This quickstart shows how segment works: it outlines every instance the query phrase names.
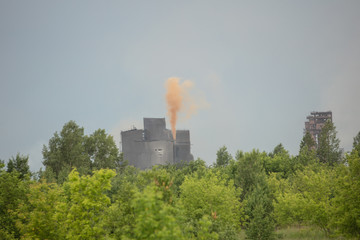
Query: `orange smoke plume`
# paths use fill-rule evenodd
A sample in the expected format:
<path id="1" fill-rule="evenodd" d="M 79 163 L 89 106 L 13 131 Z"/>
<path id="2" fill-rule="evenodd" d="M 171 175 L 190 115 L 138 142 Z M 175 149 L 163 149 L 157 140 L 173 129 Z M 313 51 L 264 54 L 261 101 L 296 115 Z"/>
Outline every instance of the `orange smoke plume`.
<path id="1" fill-rule="evenodd" d="M 196 113 L 198 109 L 202 106 L 206 106 L 208 105 L 205 100 L 202 100 L 200 104 L 198 103 L 190 96 L 189 91 L 194 85 L 191 81 L 187 80 L 180 84 L 180 79 L 174 77 L 168 79 L 166 83 L 166 87 L 167 91 L 166 95 L 168 114 L 170 118 L 171 130 L 175 141 L 176 139 L 176 125 L 178 118 L 178 114 L 181 112 L 185 112 L 185 117 L 188 118 L 192 115 Z"/>
<path id="2" fill-rule="evenodd" d="M 166 96 L 168 112 L 170 119 L 171 128 L 174 139 L 175 141 L 176 137 L 176 129 L 177 115 L 181 108 L 182 107 L 183 93 L 182 87 L 179 84 L 179 79 L 177 78 L 169 78 L 167 81 L 166 85 L 167 91 Z"/>

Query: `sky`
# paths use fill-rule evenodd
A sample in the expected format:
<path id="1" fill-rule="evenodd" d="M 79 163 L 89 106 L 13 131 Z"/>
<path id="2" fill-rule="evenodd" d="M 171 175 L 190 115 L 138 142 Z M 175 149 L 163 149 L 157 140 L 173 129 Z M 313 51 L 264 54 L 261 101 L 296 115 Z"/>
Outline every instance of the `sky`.
<path id="1" fill-rule="evenodd" d="M 69 1 L 22 1 L 0 0 L 0 159 L 7 160 L 18 153 L 29 155 L 30 170 L 37 171 L 42 165 L 42 148 L 56 132 L 60 132 L 66 122 L 73 120 L 89 134 L 100 128 L 113 135 L 116 142 L 120 143 L 120 132 L 132 127 L 143 128 L 143 117 L 166 117 L 169 129 L 165 96 L 165 83 L 168 78 L 175 77 L 193 82 L 192 95 L 206 100 L 208 107 L 201 109 L 189 119 L 181 119 L 177 125 L 178 129 L 190 129 L 193 156 L 212 164 L 216 159 L 216 151 L 225 145 L 234 157 L 237 150 L 249 151 L 256 149 L 269 152 L 280 143 L 293 155 L 297 155 L 307 115 L 312 111 L 331 111 L 341 144 L 345 151 L 351 150 L 353 139 L 360 130 L 360 7 L 360 1 L 341 0 L 295 1 L 164 1 Z"/>

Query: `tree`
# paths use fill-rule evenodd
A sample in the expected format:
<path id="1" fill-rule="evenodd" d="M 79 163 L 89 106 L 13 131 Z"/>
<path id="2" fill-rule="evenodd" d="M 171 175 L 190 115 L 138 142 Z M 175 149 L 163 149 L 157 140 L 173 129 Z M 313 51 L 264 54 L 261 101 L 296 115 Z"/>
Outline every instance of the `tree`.
<path id="1" fill-rule="evenodd" d="M 272 153 L 270 153 L 268 157 L 264 157 L 263 159 L 263 163 L 265 170 L 267 174 L 274 173 L 280 173 L 279 177 L 280 176 L 287 178 L 294 170 L 294 158 L 290 156 L 287 150 L 283 147 L 281 143 L 275 147 Z"/>
<path id="2" fill-rule="evenodd" d="M 241 207 L 237 198 L 238 198 L 237 192 L 232 181 L 226 182 L 218 172 L 214 173 L 210 171 L 203 177 L 199 178 L 196 174 L 192 176 L 186 176 L 184 181 L 180 188 L 181 190 L 180 201 L 183 208 L 186 225 L 194 227 L 193 233 L 196 234 L 203 218 L 207 216 L 211 217 L 211 225 L 208 229 L 212 232 L 218 233 L 220 239 L 231 239 L 235 238 L 236 232 L 239 229 L 241 220 Z"/>
<path id="3" fill-rule="evenodd" d="M 119 174 L 113 179 L 113 186 L 112 191 L 115 190 L 115 193 L 113 193 L 112 198 L 113 203 L 106 211 L 104 221 L 104 227 L 110 239 L 123 239 L 124 236 L 132 236 L 133 234 L 135 223 L 135 215 L 133 205 L 135 195 L 138 191 L 132 181 L 127 178 L 133 177 L 123 173 L 121 177 Z"/>
<path id="4" fill-rule="evenodd" d="M 151 184 L 145 188 L 143 192 L 138 192 L 135 197 L 133 204 L 135 215 L 135 224 L 133 236 L 135 239 L 184 239 L 181 229 L 176 219 L 176 209 L 170 204 L 164 200 L 164 196 L 162 191 L 159 191 L 158 186 Z"/>
<path id="5" fill-rule="evenodd" d="M 80 176 L 75 168 L 69 175 L 68 181 L 66 181 L 63 185 L 66 201 L 57 205 L 56 210 L 55 219 L 62 224 L 60 224 L 62 236 L 59 239 L 104 239 L 106 234 L 104 227 L 104 212 L 111 203 L 110 199 L 105 192 L 111 189 L 111 179 L 116 175 L 115 171 L 106 169 L 94 171 L 92 176 Z"/>
<path id="6" fill-rule="evenodd" d="M 267 178 L 263 165 L 266 158 L 269 158 L 266 153 L 261 153 L 254 149 L 252 152 L 246 153 L 238 152 L 236 157 L 238 166 L 237 174 L 235 175 L 235 179 L 239 187 L 243 189 L 241 196 L 241 201 L 245 200 L 245 212 L 247 216 L 246 225 L 246 234 L 249 239 L 273 239 L 274 224 L 273 215 L 272 217 L 273 209 L 272 202 L 274 198 L 269 188 L 266 180 Z M 283 154 L 284 152 L 282 145 L 278 145 L 278 151 L 274 151 L 277 156 Z"/>
<path id="7" fill-rule="evenodd" d="M 298 171 L 294 177 L 291 180 L 281 184 L 286 186 L 283 190 L 277 193 L 275 204 L 275 212 L 279 223 L 294 224 L 305 224 L 311 226 L 316 226 L 322 229 L 327 234 L 331 233 L 330 220 L 332 216 L 332 211 L 333 201 L 336 184 L 334 184 L 335 180 L 334 170 L 326 166 L 321 166 L 317 169 L 313 169 L 313 166 L 308 166 L 302 171 Z"/>
<path id="8" fill-rule="evenodd" d="M 96 170 L 104 168 L 114 169 L 120 166 L 120 158 L 118 149 L 116 145 L 112 136 L 106 134 L 104 129 L 99 129 L 89 136 L 85 136 L 85 148 L 91 160 L 92 170 Z"/>
<path id="9" fill-rule="evenodd" d="M 234 174 L 234 178 L 235 186 L 242 189 L 241 196 L 241 200 L 244 200 L 246 195 L 254 189 L 260 179 L 259 177 L 265 177 L 264 173 L 265 174 L 263 166 L 263 160 L 266 156 L 266 153 L 261 153 L 257 150 L 253 150 L 252 152 L 248 152 L 244 153 L 240 151 L 237 152 L 236 159 L 237 168 Z"/>
<path id="10" fill-rule="evenodd" d="M 28 162 L 29 156 L 24 156 L 19 154 L 21 153 L 17 153 L 16 157 L 11 157 L 11 158 L 7 164 L 7 172 L 11 172 L 16 171 L 19 173 L 19 177 L 20 179 L 24 179 L 26 175 L 29 175 L 30 177 L 30 172 Z"/>
<path id="11" fill-rule="evenodd" d="M 308 147 L 306 146 L 301 149 L 298 156 L 296 156 L 296 166 L 295 170 L 299 169 L 303 169 L 304 166 L 307 166 L 311 164 L 318 163 L 319 161 L 316 154 L 316 150 L 314 149 L 308 149 Z"/>
<path id="12" fill-rule="evenodd" d="M 275 155 L 280 154 L 284 152 L 287 152 L 283 146 L 281 142 L 280 144 L 279 144 L 276 146 L 275 147 L 273 151 L 274 152 L 269 153 L 269 156 L 272 157 Z"/>
<path id="13" fill-rule="evenodd" d="M 333 215 L 331 219 L 331 227 L 334 229 L 338 229 L 340 233 L 344 234 L 346 236 L 353 237 L 359 239 L 360 237 L 360 192 L 360 157 L 357 151 L 354 149 L 352 153 L 346 156 L 348 164 L 348 166 L 344 165 L 340 166 L 340 170 L 337 178 L 335 196 L 333 203 L 334 208 Z"/>
<path id="14" fill-rule="evenodd" d="M 16 221 L 18 220 L 18 216 L 16 214 L 16 209 L 18 208 L 19 204 L 27 201 L 27 196 L 29 189 L 30 180 L 27 174 L 24 178 L 20 178 L 20 173 L 16 171 L 7 172 L 3 169 L 4 165 L 3 161 L 0 161 L 0 239 L 9 239 L 20 238 L 20 233 L 19 229 L 16 225 Z"/>
<path id="15" fill-rule="evenodd" d="M 320 134 L 317 151 L 318 159 L 319 157 L 320 162 L 325 163 L 331 166 L 333 166 L 338 163 L 340 163 L 341 159 L 342 152 L 339 147 L 340 141 L 337 137 L 336 135 L 337 133 L 336 129 L 334 125 L 331 121 L 327 121 L 323 127 Z"/>
<path id="16" fill-rule="evenodd" d="M 308 150 L 315 149 L 316 145 L 316 144 L 313 138 L 310 133 L 311 132 L 306 131 L 305 135 L 304 135 L 300 144 L 300 151 L 306 147 Z"/>
<path id="17" fill-rule="evenodd" d="M 78 168 L 80 173 L 85 174 L 90 173 L 90 161 L 88 156 L 85 152 L 84 141 L 84 129 L 79 127 L 74 121 L 70 121 L 64 125 L 60 135 L 56 132 L 53 137 L 49 141 L 49 146 L 43 146 L 43 156 L 44 160 L 43 163 L 47 171 L 53 171 L 58 182 L 61 183 L 65 180 L 67 176 L 74 167 Z"/>
<path id="18" fill-rule="evenodd" d="M 263 181 L 259 181 L 253 191 L 248 195 L 247 199 L 247 203 L 245 208 L 245 212 L 249 218 L 249 222 L 246 229 L 246 234 L 248 239 L 259 240 L 267 240 L 275 238 L 274 233 L 275 224 L 274 220 L 272 216 L 273 210 L 273 199 L 271 196 L 270 190 L 267 183 L 265 179 Z"/>
<path id="19" fill-rule="evenodd" d="M 84 129 L 80 127 L 73 121 L 70 121 L 64 125 L 60 135 L 56 132 L 49 142 L 48 146 L 43 146 L 43 163 L 46 168 L 43 174 L 49 181 L 54 177 L 58 183 L 63 183 L 72 169 L 73 168 L 77 168 L 80 174 L 88 174 L 94 170 L 98 170 L 103 168 L 116 169 L 120 171 L 124 166 L 123 157 L 118 150 L 112 136 L 106 134 L 104 129 L 99 129 L 89 136 L 84 135 Z"/>
<path id="20" fill-rule="evenodd" d="M 354 137 L 353 146 L 353 150 L 356 150 L 359 154 L 360 157 L 360 130 L 356 137 Z"/>
<path id="21" fill-rule="evenodd" d="M 301 141 L 300 146 L 299 152 L 298 156 L 295 157 L 293 164 L 293 168 L 294 172 L 299 169 L 303 170 L 305 166 L 319 162 L 316 151 L 316 144 L 313 138 L 310 133 L 307 130 Z"/>
<path id="22" fill-rule="evenodd" d="M 220 148 L 217 152 L 216 166 L 224 166 L 228 165 L 229 162 L 232 158 L 230 154 L 228 152 L 226 146 L 224 146 Z"/>
<path id="23" fill-rule="evenodd" d="M 18 217 L 17 224 L 24 239 L 60 239 L 59 224 L 54 217 L 56 213 L 57 206 L 63 201 L 63 192 L 59 185 L 55 184 L 56 183 L 49 184 L 43 181 L 31 184 L 27 202 L 22 202 L 17 209 L 17 215 Z"/>

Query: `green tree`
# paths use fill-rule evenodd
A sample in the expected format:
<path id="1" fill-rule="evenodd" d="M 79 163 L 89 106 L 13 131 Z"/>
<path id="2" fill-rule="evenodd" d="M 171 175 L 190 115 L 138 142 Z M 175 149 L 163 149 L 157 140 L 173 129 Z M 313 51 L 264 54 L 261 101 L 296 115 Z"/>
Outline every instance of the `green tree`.
<path id="1" fill-rule="evenodd" d="M 340 233 L 346 236 L 351 237 L 360 238 L 360 193 L 360 157 L 357 151 L 355 149 L 352 153 L 346 156 L 348 164 L 348 166 L 344 165 L 339 167 L 340 170 L 337 179 L 336 184 L 335 197 L 332 203 L 334 207 L 333 214 L 331 220 L 330 219 L 331 225 L 330 226 L 334 229 L 338 229 Z"/>
<path id="2" fill-rule="evenodd" d="M 236 237 L 236 233 L 239 229 L 242 218 L 241 210 L 241 206 L 238 200 L 238 195 L 232 181 L 227 182 L 218 172 L 213 173 L 210 170 L 205 176 L 200 178 L 196 174 L 192 176 L 186 176 L 184 181 L 180 188 L 181 190 L 180 201 L 184 211 L 185 225 L 190 226 L 194 229 L 192 231 L 195 235 L 199 231 L 200 223 L 204 217 L 209 216 L 211 219 L 212 224 L 209 228 L 210 232 L 214 232 L 218 234 L 220 239 L 233 239 Z"/>
<path id="3" fill-rule="evenodd" d="M 273 190 L 275 197 L 274 204 L 274 217 L 278 226 L 280 227 L 289 226 L 293 224 L 301 224 L 303 218 L 301 214 L 300 207 L 300 194 L 296 192 L 291 191 L 292 186 L 290 179 L 278 178 L 276 174 L 271 174 L 268 179 L 269 187 Z"/>
<path id="4" fill-rule="evenodd" d="M 103 168 L 116 169 L 119 171 L 126 165 L 123 160 L 123 155 L 119 153 L 112 136 L 106 134 L 104 129 L 99 129 L 89 136 L 84 135 L 84 129 L 80 127 L 74 121 L 70 121 L 64 125 L 62 130 L 59 135 L 56 131 L 54 135 L 49 141 L 49 145 L 43 147 L 43 163 L 46 167 L 45 172 L 41 174 L 50 182 L 53 178 L 59 183 L 64 182 L 73 168 L 77 168 L 80 174 L 88 174 L 94 170 L 98 170 Z"/>
<path id="5" fill-rule="evenodd" d="M 118 149 L 116 145 L 112 136 L 107 135 L 103 129 L 99 129 L 89 136 L 85 136 L 85 148 L 90 158 L 92 166 L 92 170 L 96 170 L 104 168 L 114 169 L 119 168 L 121 164 L 121 160 L 120 158 Z"/>
<path id="6" fill-rule="evenodd" d="M 316 151 L 316 144 L 310 133 L 307 130 L 301 141 L 300 146 L 299 152 L 298 156 L 295 157 L 295 161 L 293 163 L 293 168 L 294 172 L 297 170 L 303 170 L 305 166 L 307 166 L 319 162 Z"/>
<path id="7" fill-rule="evenodd" d="M 273 151 L 274 152 L 269 153 L 269 156 L 272 157 L 275 155 L 280 154 L 287 151 L 285 149 L 282 144 L 281 142 L 280 144 L 279 144 L 276 146 L 275 147 Z"/>
<path id="8" fill-rule="evenodd" d="M 173 176 L 173 185 L 172 189 L 174 190 L 176 196 L 178 197 L 180 194 L 180 187 L 184 181 L 185 180 L 185 176 L 190 175 L 196 172 L 196 174 L 200 177 L 204 176 L 207 170 L 207 167 L 205 161 L 199 158 L 195 160 L 188 162 L 183 162 L 176 164 L 172 164 L 161 166 L 159 167 L 163 168 Z"/>
<path id="9" fill-rule="evenodd" d="M 219 167 L 228 165 L 230 161 L 232 158 L 230 154 L 228 152 L 226 146 L 222 146 L 217 152 L 216 166 L 220 166 Z"/>
<path id="10" fill-rule="evenodd" d="M 278 177 L 279 176 L 286 178 L 295 171 L 296 167 L 295 161 L 294 157 L 291 157 L 288 152 L 282 145 L 283 144 L 278 144 L 275 148 L 273 152 L 268 155 L 270 156 L 264 156 L 263 158 L 263 162 L 264 168 L 267 174 L 274 173 L 279 173 Z"/>
<path id="11" fill-rule="evenodd" d="M 134 229 L 135 225 L 135 215 L 133 205 L 135 195 L 138 191 L 134 184 L 123 176 L 121 179 L 117 179 L 112 185 L 117 188 L 117 192 L 112 195 L 114 202 L 106 211 L 104 221 L 104 227 L 110 239 L 122 239 L 126 236 L 133 236 Z"/>
<path id="12" fill-rule="evenodd" d="M 175 205 L 176 194 L 174 190 L 173 178 L 168 167 L 160 166 L 156 166 L 146 171 L 141 171 L 131 166 L 127 166 L 124 170 L 114 178 L 113 187 L 111 195 L 114 202 L 108 210 L 106 214 L 105 222 L 105 226 L 111 238 L 118 239 L 131 238 L 129 239 L 154 238 L 178 238 L 182 233 L 179 219 L 181 214 L 179 210 Z M 153 222 L 151 226 L 148 225 L 149 222 Z"/>
<path id="13" fill-rule="evenodd" d="M 61 183 L 66 179 L 72 168 L 77 167 L 80 173 L 85 174 L 90 173 L 90 160 L 88 156 L 85 152 L 84 141 L 84 129 L 79 127 L 74 121 L 70 121 L 64 125 L 60 135 L 56 132 L 53 137 L 49 141 L 49 146 L 43 146 L 43 163 L 46 168 L 45 172 L 46 171 L 53 171 L 58 182 Z"/>
<path id="14" fill-rule="evenodd" d="M 266 153 L 261 153 L 257 150 L 253 150 L 252 152 L 248 152 L 244 153 L 240 151 L 237 152 L 236 157 L 236 164 L 237 164 L 235 172 L 233 174 L 234 178 L 235 186 L 242 189 L 241 196 L 241 201 L 245 199 L 245 196 L 253 190 L 259 181 L 259 177 L 264 173 L 263 162 L 265 157 L 267 157 Z"/>
<path id="15" fill-rule="evenodd" d="M 20 237 L 20 232 L 16 224 L 18 217 L 16 214 L 16 210 L 20 203 L 26 202 L 29 189 L 30 180 L 26 174 L 24 178 L 20 178 L 20 173 L 16 171 L 8 172 L 4 171 L 4 162 L 0 160 L 0 239 L 11 239 Z"/>
<path id="16" fill-rule="evenodd" d="M 360 155 L 360 130 L 356 136 L 355 138 L 354 136 L 353 146 L 353 150 L 356 150 Z"/>
<path id="17" fill-rule="evenodd" d="M 316 144 L 313 138 L 310 133 L 311 132 L 306 131 L 305 135 L 304 135 L 300 144 L 300 151 L 306 147 L 308 150 L 315 149 L 316 145 Z"/>
<path id="18" fill-rule="evenodd" d="M 273 209 L 272 201 L 275 198 L 269 189 L 266 179 L 266 174 L 263 166 L 266 159 L 271 158 L 265 152 L 261 153 L 255 149 L 252 152 L 246 153 L 238 152 L 236 157 L 238 168 L 235 177 L 238 186 L 242 188 L 241 200 L 245 202 L 245 212 L 247 217 L 246 224 L 246 234 L 249 239 L 272 239 L 274 230 Z M 278 145 L 277 151 L 274 151 L 276 156 L 286 153 L 281 145 Z"/>
<path id="19" fill-rule="evenodd" d="M 245 211 L 249 219 L 249 222 L 246 228 L 246 235 L 248 239 L 259 240 L 266 240 L 275 238 L 274 232 L 275 224 L 274 220 L 272 216 L 273 210 L 273 198 L 267 183 L 265 179 L 263 181 L 259 181 L 253 191 L 248 195 L 246 204 Z"/>
<path id="20" fill-rule="evenodd" d="M 13 157 L 10 159 L 9 160 L 7 164 L 7 172 L 11 172 L 16 171 L 19 173 L 19 177 L 22 179 L 24 179 L 26 175 L 30 175 L 31 174 L 29 168 L 28 162 L 29 156 L 24 156 L 19 154 L 18 152 L 15 158 Z"/>
<path id="21" fill-rule="evenodd" d="M 63 185 L 66 201 L 57 205 L 56 210 L 55 219 L 60 223 L 62 236 L 59 237 L 62 239 L 104 239 L 106 235 L 104 227 L 104 215 L 105 211 L 111 203 L 110 199 L 105 193 L 111 189 L 111 179 L 116 175 L 114 170 L 105 169 L 94 171 L 92 176 L 87 175 L 81 177 L 75 168 L 69 175 L 68 181 L 66 181 Z"/>
<path id="22" fill-rule="evenodd" d="M 54 217 L 56 213 L 56 209 L 60 202 L 64 201 L 62 189 L 56 184 L 49 184 L 44 181 L 30 184 L 30 190 L 28 196 L 28 201 L 20 203 L 17 211 L 18 219 L 16 223 L 20 230 L 23 239 L 60 239 L 59 224 Z"/>
<path id="23" fill-rule="evenodd" d="M 170 204 L 164 201 L 163 191 L 159 191 L 158 186 L 151 184 L 145 188 L 143 192 L 138 192 L 135 197 L 133 204 L 135 215 L 135 221 L 134 234 L 129 238 L 138 239 L 184 239 L 181 229 L 176 219 L 177 212 L 175 208 Z"/>
<path id="24" fill-rule="evenodd" d="M 275 209 L 276 216 L 279 223 L 294 224 L 300 223 L 312 226 L 316 226 L 323 230 L 327 234 L 331 233 L 330 221 L 332 216 L 333 209 L 332 204 L 336 187 L 335 181 L 336 177 L 333 170 L 325 166 L 319 166 L 317 169 L 312 166 L 308 166 L 302 171 L 298 171 L 290 182 L 285 183 L 285 188 L 276 194 Z"/>
<path id="25" fill-rule="evenodd" d="M 331 121 L 327 121 L 323 127 L 321 131 L 318 143 L 317 154 L 320 161 L 320 162 L 325 163 L 331 166 L 333 166 L 336 164 L 341 162 L 341 158 L 342 152 L 339 147 L 340 141 L 337 137 L 336 135 L 337 133 L 336 129 L 334 125 Z"/>

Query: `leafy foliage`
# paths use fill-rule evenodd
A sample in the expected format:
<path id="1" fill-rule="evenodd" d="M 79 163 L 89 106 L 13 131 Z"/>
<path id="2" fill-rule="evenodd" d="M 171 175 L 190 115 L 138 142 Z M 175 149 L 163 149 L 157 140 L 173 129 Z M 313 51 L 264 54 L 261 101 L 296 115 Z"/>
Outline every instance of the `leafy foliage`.
<path id="1" fill-rule="evenodd" d="M 333 215 L 330 220 L 332 228 L 338 229 L 340 233 L 350 237 L 354 237 L 359 238 L 360 236 L 360 191 L 360 158 L 356 150 L 349 155 L 347 155 L 348 167 L 342 166 L 339 171 L 336 182 L 337 186 L 333 203 Z"/>
<path id="2" fill-rule="evenodd" d="M 264 168 L 267 174 L 274 173 L 279 173 L 279 176 L 286 178 L 293 174 L 299 166 L 298 165 L 296 161 L 296 158 L 290 156 L 288 152 L 283 148 L 282 144 L 277 145 L 274 150 L 268 157 L 264 156 L 263 157 L 263 162 Z"/>
<path id="3" fill-rule="evenodd" d="M 84 129 L 80 127 L 73 121 L 70 121 L 64 125 L 60 135 L 56 132 L 49 142 L 48 146 L 43 145 L 43 163 L 46 168 L 44 175 L 49 181 L 55 180 L 59 183 L 63 183 L 72 169 L 77 167 L 79 174 L 89 174 L 94 170 L 98 170 L 102 168 L 116 169 L 120 170 L 122 163 L 122 156 L 120 155 L 112 137 L 106 134 L 104 130 L 99 129 L 89 136 L 84 135 Z"/>
<path id="4" fill-rule="evenodd" d="M 24 156 L 19 154 L 18 152 L 15 158 L 13 157 L 8 161 L 7 166 L 7 172 L 12 172 L 17 171 L 19 174 L 19 178 L 22 179 L 24 179 L 28 174 L 30 177 L 30 171 L 28 163 L 29 156 Z"/>
<path id="5" fill-rule="evenodd" d="M 301 224 L 312 226 L 316 226 L 323 230 L 328 235 L 336 234 L 341 227 L 340 222 L 348 215 L 343 212 L 343 207 L 346 206 L 347 198 L 344 191 L 346 188 L 342 187 L 346 182 L 343 178 L 343 171 L 346 171 L 347 167 L 343 165 L 336 168 L 330 168 L 326 165 L 317 164 L 308 166 L 302 171 L 298 171 L 293 179 L 284 180 L 276 183 L 277 192 L 275 207 L 275 213 L 278 223 L 282 225 Z M 273 177 L 271 183 L 277 182 Z M 358 196 L 353 198 L 358 199 Z"/>
<path id="6" fill-rule="evenodd" d="M 242 151 L 237 152 L 236 157 L 237 162 L 236 163 L 234 175 L 235 184 L 238 188 L 242 189 L 241 195 L 240 197 L 243 201 L 248 193 L 249 194 L 255 187 L 260 180 L 260 178 L 265 178 L 263 165 L 264 159 L 268 155 L 265 153 L 261 153 L 257 150 L 253 150 L 252 152 L 246 153 L 240 152 Z"/>
<path id="7" fill-rule="evenodd" d="M 113 138 L 100 129 L 88 136 L 84 135 L 84 130 L 71 121 L 63 126 L 61 133 L 55 133 L 43 150 L 45 171 L 39 173 L 39 178 L 30 179 L 28 156 L 18 155 L 9 159 L 6 171 L 4 161 L 0 161 L 0 239 L 239 239 L 240 229 L 245 229 L 247 239 L 275 239 L 274 228 L 294 225 L 315 227 L 323 230 L 323 235 L 356 238 L 360 238 L 360 156 L 358 150 L 360 132 L 354 139 L 353 151 L 345 157 L 345 161 L 341 161 L 341 153 L 334 125 L 328 121 L 319 139 L 319 146 L 315 150 L 313 139 L 307 133 L 301 141 L 299 154 L 293 157 L 280 143 L 269 153 L 253 150 L 249 152 L 238 151 L 234 160 L 224 145 L 218 150 L 216 164 L 209 167 L 201 158 L 188 163 L 183 162 L 173 165 L 158 166 L 142 171 L 132 166 L 125 164 L 114 143 Z"/>
<path id="8" fill-rule="evenodd" d="M 46 171 L 53 171 L 58 182 L 60 183 L 64 182 L 67 176 L 70 172 L 73 167 L 77 167 L 82 174 L 86 174 L 90 172 L 90 161 L 85 153 L 84 140 L 84 129 L 79 127 L 74 121 L 70 121 L 65 124 L 60 134 L 60 135 L 56 132 L 53 137 L 49 141 L 49 146 L 43 146 L 43 156 L 44 160 L 43 163 L 46 168 Z"/>
<path id="9" fill-rule="evenodd" d="M 274 230 L 273 209 L 272 200 L 273 202 L 273 196 L 266 180 L 266 174 L 263 166 L 264 166 L 268 158 L 267 153 L 261 153 L 258 151 L 253 150 L 252 152 L 243 154 L 239 151 L 237 155 L 238 165 L 238 170 L 237 181 L 244 190 L 241 199 L 245 201 L 245 213 L 247 217 L 246 224 L 246 234 L 249 239 L 272 239 Z M 274 152 L 274 157 L 285 152 L 280 144 L 281 148 Z"/>
<path id="10" fill-rule="evenodd" d="M 304 149 L 305 148 L 309 149 L 307 150 L 315 149 L 316 145 L 316 143 L 314 139 L 313 139 L 311 135 L 307 130 L 301 141 L 300 146 L 300 150 Z"/>
<path id="11" fill-rule="evenodd" d="M 56 214 L 56 206 L 63 201 L 62 195 L 63 191 L 57 184 L 49 184 L 45 182 L 38 182 L 30 185 L 30 187 L 27 201 L 20 204 L 17 210 L 18 219 L 16 223 L 20 230 L 24 239 L 58 239 L 60 238 L 58 222 L 53 218 Z"/>
<path id="12" fill-rule="evenodd" d="M 216 166 L 224 166 L 228 165 L 230 161 L 232 158 L 230 154 L 228 152 L 226 146 L 222 146 L 217 152 Z"/>
<path id="13" fill-rule="evenodd" d="M 250 220 L 247 227 L 246 232 L 248 239 L 260 240 L 265 239 L 274 239 L 274 228 L 275 224 L 274 220 L 272 216 L 273 208 L 271 194 L 266 182 L 261 182 L 256 185 L 254 190 L 248 195 L 247 202 L 245 210 Z"/>
<path id="14" fill-rule="evenodd" d="M 336 164 L 340 163 L 341 159 L 342 152 L 339 147 L 340 141 L 337 137 L 336 135 L 337 133 L 336 129 L 334 125 L 331 121 L 327 121 L 323 127 L 320 134 L 317 151 L 318 159 L 319 157 L 320 162 L 325 163 L 331 166 L 333 166 Z"/>
<path id="15" fill-rule="evenodd" d="M 355 138 L 354 136 L 353 145 L 353 150 L 355 150 L 359 153 L 357 154 L 360 154 L 360 130 L 356 136 Z"/>
<path id="16" fill-rule="evenodd" d="M 218 233 L 220 238 L 234 238 L 237 227 L 241 219 L 241 207 L 237 198 L 237 193 L 232 181 L 226 183 L 226 180 L 221 177 L 217 172 L 208 172 L 204 177 L 200 178 L 196 175 L 190 176 L 186 176 L 184 182 L 181 186 L 181 192 L 180 201 L 184 209 L 185 220 L 187 224 L 194 227 L 193 232 L 196 233 L 201 226 L 200 222 L 204 220 L 204 216 L 210 216 L 212 224 L 209 230 Z"/>
<path id="17" fill-rule="evenodd" d="M 109 197 L 106 195 L 106 191 L 111 189 L 111 178 L 115 176 L 115 172 L 112 170 L 103 169 L 94 172 L 92 176 L 82 176 L 81 178 L 75 168 L 69 175 L 69 180 L 63 184 L 65 201 L 58 205 L 56 209 L 57 213 L 55 215 L 57 220 L 63 222 L 61 231 L 66 239 L 104 239 L 106 235 L 103 226 L 104 212 L 111 202 Z"/>
<path id="18" fill-rule="evenodd" d="M 18 216 L 16 215 L 16 211 L 20 204 L 27 201 L 27 194 L 29 190 L 30 179 L 28 175 L 22 176 L 18 171 L 14 171 L 6 172 L 4 169 L 4 163 L 0 160 L 0 239 L 8 239 L 19 238 L 21 234 L 19 230 L 16 225 L 16 221 L 18 220 Z"/>
<path id="19" fill-rule="evenodd" d="M 135 214 L 135 225 L 133 237 L 135 239 L 183 239 L 181 229 L 176 220 L 176 209 L 170 204 L 165 200 L 164 192 L 159 190 L 158 186 L 152 184 L 145 188 L 143 192 L 136 194 L 133 205 Z"/>
<path id="20" fill-rule="evenodd" d="M 106 134 L 104 129 L 99 129 L 89 136 L 85 136 L 85 148 L 90 158 L 92 169 L 96 170 L 104 168 L 114 169 L 118 169 L 121 165 L 121 161 L 117 147 L 112 136 Z"/>

